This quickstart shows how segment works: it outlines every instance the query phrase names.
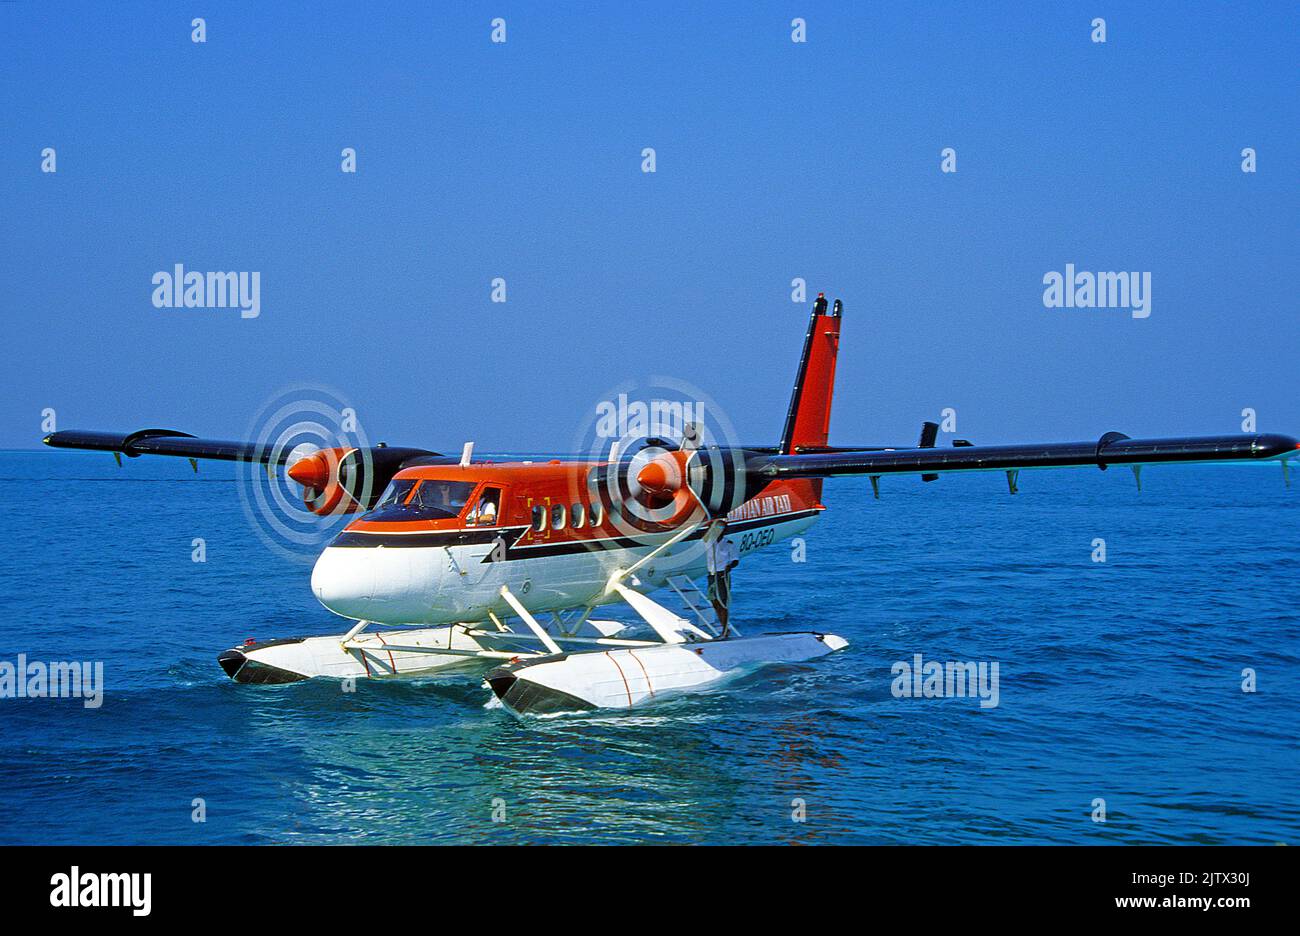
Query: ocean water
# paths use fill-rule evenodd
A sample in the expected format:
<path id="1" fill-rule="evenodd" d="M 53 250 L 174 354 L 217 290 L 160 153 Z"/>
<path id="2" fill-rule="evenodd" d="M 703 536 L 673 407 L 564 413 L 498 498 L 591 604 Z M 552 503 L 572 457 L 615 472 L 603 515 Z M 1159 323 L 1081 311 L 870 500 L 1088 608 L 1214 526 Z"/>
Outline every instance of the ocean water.
<path id="1" fill-rule="evenodd" d="M 340 633 L 347 625 L 314 602 L 307 567 L 267 549 L 244 515 L 232 466 L 204 465 L 196 478 L 183 460 L 137 459 L 118 469 L 109 456 L 89 453 L 1 452 L 0 659 L 104 661 L 105 699 L 97 710 L 74 699 L 0 699 L 0 843 L 1294 843 L 1300 839 L 1300 485 L 1285 490 L 1278 465 L 1147 468 L 1139 494 L 1127 469 L 1025 472 L 1013 497 L 1001 475 L 885 480 L 877 502 L 865 478 L 826 482 L 827 515 L 806 536 L 802 563 L 787 542 L 746 558 L 735 576 L 735 621 L 748 632 L 819 628 L 848 638 L 849 649 L 806 665 L 769 666 L 714 691 L 626 712 L 525 720 L 483 706 L 489 696 L 473 674 L 359 684 L 349 695 L 335 681 L 248 687 L 227 680 L 215 655 L 245 638 Z M 982 709 L 977 698 L 896 698 L 891 666 L 921 653 L 925 660 L 998 663 L 998 706 Z M 206 539 L 207 562 L 191 561 L 192 538 Z M 1242 692 L 1243 669 L 1255 670 L 1258 691 Z M 1106 562 L 1093 562 L 1095 538 L 1105 539 Z M 1096 800 L 1105 800 L 1105 822 L 1094 821 Z M 207 821 L 192 821 L 198 799 Z"/>

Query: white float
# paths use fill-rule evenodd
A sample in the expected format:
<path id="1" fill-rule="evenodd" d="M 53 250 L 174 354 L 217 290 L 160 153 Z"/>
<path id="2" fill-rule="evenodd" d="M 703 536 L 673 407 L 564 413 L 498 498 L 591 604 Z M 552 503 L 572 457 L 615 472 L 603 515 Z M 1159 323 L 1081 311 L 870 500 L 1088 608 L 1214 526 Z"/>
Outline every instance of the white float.
<path id="1" fill-rule="evenodd" d="M 218 660 L 226 674 L 237 682 L 259 684 L 285 683 L 320 677 L 347 678 L 381 678 L 423 675 L 459 667 L 481 670 L 483 665 L 537 655 L 539 638 L 531 633 L 515 633 L 503 624 L 501 629 L 490 629 L 478 623 L 364 632 L 365 621 L 346 634 L 247 642 L 219 654 Z M 600 644 L 621 645 L 621 641 L 609 640 L 627 626 L 615 621 L 586 621 L 559 639 L 572 645 L 585 646 Z"/>
<path id="2" fill-rule="evenodd" d="M 508 664 L 491 671 L 485 679 L 503 705 L 520 714 L 546 714 L 602 708 L 626 708 L 702 688 L 763 664 L 811 660 L 846 647 L 848 642 L 836 635 L 802 632 L 760 635 L 645 647 L 571 653 Z"/>

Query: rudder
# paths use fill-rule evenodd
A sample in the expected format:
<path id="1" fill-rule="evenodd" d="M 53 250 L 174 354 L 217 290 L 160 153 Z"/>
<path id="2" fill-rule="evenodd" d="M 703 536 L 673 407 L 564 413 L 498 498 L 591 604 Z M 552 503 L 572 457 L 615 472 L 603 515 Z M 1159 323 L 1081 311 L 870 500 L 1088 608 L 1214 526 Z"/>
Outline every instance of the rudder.
<path id="1" fill-rule="evenodd" d="M 787 416 L 779 447 L 782 454 L 793 454 L 798 451 L 826 447 L 829 439 L 829 426 L 842 313 L 841 300 L 835 300 L 833 310 L 828 313 L 824 293 L 819 293 L 812 312 Z"/>

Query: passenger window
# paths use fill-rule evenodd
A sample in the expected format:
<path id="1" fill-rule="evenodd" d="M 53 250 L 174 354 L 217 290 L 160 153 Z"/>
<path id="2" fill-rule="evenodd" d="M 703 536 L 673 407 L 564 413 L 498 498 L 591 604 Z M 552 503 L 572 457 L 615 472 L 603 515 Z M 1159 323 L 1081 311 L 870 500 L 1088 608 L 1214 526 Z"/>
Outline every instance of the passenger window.
<path id="1" fill-rule="evenodd" d="M 603 523 L 604 515 L 604 509 L 602 504 L 598 502 L 593 502 L 590 507 L 589 518 L 590 526 L 595 527 L 599 526 Z"/>
<path id="2" fill-rule="evenodd" d="M 540 532 L 545 530 L 547 521 L 547 508 L 543 505 L 535 505 L 532 509 L 532 525 L 534 530 Z"/>
<path id="3" fill-rule="evenodd" d="M 585 513 L 583 505 L 579 503 L 573 503 L 570 509 L 570 514 L 572 526 L 576 529 L 583 527 L 585 517 Z"/>
<path id="4" fill-rule="evenodd" d="M 564 528 L 566 519 L 566 507 L 562 504 L 554 504 L 551 509 L 551 521 L 552 529 L 556 530 L 560 530 Z"/>

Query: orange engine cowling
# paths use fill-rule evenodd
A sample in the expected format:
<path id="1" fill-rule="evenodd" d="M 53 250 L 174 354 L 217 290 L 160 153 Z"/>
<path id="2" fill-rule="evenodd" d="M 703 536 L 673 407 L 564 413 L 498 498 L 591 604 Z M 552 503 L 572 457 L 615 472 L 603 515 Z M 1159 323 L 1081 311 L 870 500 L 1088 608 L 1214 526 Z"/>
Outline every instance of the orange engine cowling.
<path id="1" fill-rule="evenodd" d="M 420 449 L 380 446 L 365 448 L 336 448 L 320 450 L 295 462 L 286 470 L 289 478 L 303 486 L 303 500 L 308 509 L 319 515 L 330 515 L 369 510 L 404 463 L 413 459 L 444 459 L 435 453 Z"/>
<path id="2" fill-rule="evenodd" d="M 636 474 L 637 485 L 656 507 L 674 503 L 678 514 L 687 514 L 702 502 L 712 516 L 723 516 L 743 503 L 766 483 L 763 478 L 748 471 L 747 462 L 752 453 L 742 449 L 711 447 L 696 450 L 662 451 L 640 467 Z"/>
<path id="3" fill-rule="evenodd" d="M 319 451 L 296 462 L 288 468 L 287 473 L 291 479 L 303 486 L 303 497 L 305 505 L 313 512 L 320 515 L 328 515 L 355 512 L 363 508 L 357 497 L 355 485 L 349 483 L 357 473 L 358 449 L 334 448 Z"/>
<path id="4" fill-rule="evenodd" d="M 672 506 L 672 517 L 665 521 L 669 526 L 677 526 L 686 521 L 698 508 L 698 500 L 687 482 L 691 453 L 683 451 L 665 451 L 657 455 L 641 467 L 636 474 L 637 485 L 640 489 L 642 502 L 651 509 L 660 510 Z"/>
<path id="5" fill-rule="evenodd" d="M 689 453 L 680 451 L 661 452 L 647 463 L 636 473 L 639 486 L 652 495 L 666 499 L 673 497 L 684 487 Z"/>

